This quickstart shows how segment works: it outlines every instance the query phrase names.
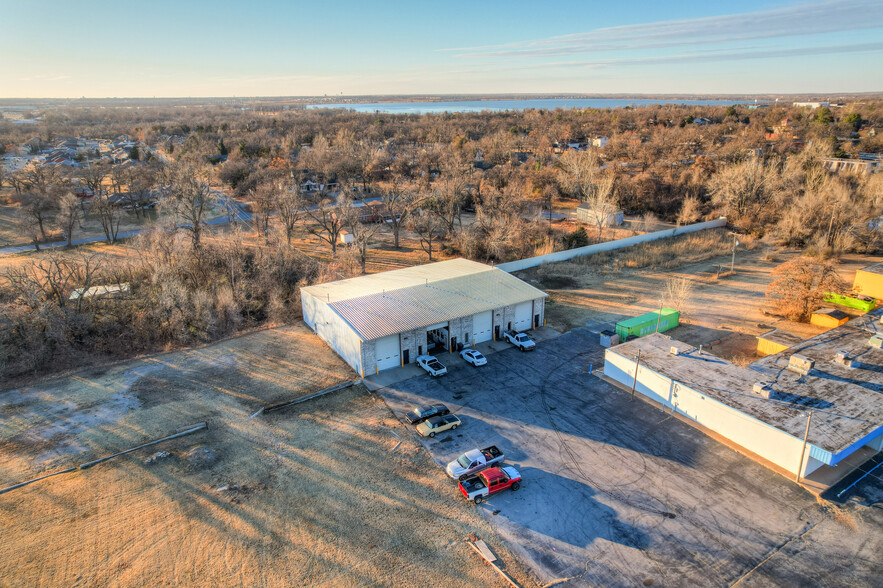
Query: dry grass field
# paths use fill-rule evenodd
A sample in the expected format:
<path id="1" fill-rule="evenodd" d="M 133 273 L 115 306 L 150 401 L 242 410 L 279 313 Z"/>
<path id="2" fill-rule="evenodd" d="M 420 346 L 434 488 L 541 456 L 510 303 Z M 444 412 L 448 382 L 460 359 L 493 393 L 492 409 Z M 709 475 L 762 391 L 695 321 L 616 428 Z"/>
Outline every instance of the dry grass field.
<path id="1" fill-rule="evenodd" d="M 45 585 L 82 586 L 235 586 L 504 585 L 501 579 L 462 540 L 471 532 L 488 542 L 510 573 L 525 586 L 533 582 L 471 505 L 458 498 L 456 487 L 420 448 L 411 431 L 396 420 L 384 403 L 359 385 L 276 412 L 248 419 L 261 406 L 307 394 L 355 376 L 350 369 L 302 325 L 260 332 L 199 349 L 169 353 L 0 393 L 0 487 L 71 466 L 171 433 L 181 426 L 205 420 L 209 429 L 90 468 L 45 480 L 0 496 L 0 524 L 3 546 L 0 552 L 0 586 Z M 144 461 L 157 450 L 170 455 L 149 464 Z"/>

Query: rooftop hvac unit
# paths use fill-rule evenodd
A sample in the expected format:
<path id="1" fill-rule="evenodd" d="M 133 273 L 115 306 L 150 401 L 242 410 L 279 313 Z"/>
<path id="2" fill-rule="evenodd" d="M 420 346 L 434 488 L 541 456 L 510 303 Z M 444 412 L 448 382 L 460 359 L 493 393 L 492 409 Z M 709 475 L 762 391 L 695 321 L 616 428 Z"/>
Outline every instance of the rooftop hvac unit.
<path id="1" fill-rule="evenodd" d="M 835 354 L 835 363 L 838 363 L 850 368 L 853 367 L 853 360 L 849 358 L 848 352 L 844 351 L 841 351 Z"/>
<path id="2" fill-rule="evenodd" d="M 814 360 L 802 355 L 794 354 L 789 357 L 789 364 L 787 369 L 802 376 L 808 375 L 814 366 Z"/>
<path id="3" fill-rule="evenodd" d="M 671 346 L 670 349 L 670 353 L 673 355 L 678 356 L 680 352 L 679 353 L 679 349 L 675 346 Z"/>
<path id="4" fill-rule="evenodd" d="M 753 394 L 763 398 L 768 399 L 775 393 L 772 389 L 772 384 L 769 382 L 757 382 L 753 385 L 752 392 Z"/>
<path id="5" fill-rule="evenodd" d="M 874 335 L 869 339 L 868 344 L 870 347 L 877 348 L 883 348 L 883 338 L 879 335 Z"/>

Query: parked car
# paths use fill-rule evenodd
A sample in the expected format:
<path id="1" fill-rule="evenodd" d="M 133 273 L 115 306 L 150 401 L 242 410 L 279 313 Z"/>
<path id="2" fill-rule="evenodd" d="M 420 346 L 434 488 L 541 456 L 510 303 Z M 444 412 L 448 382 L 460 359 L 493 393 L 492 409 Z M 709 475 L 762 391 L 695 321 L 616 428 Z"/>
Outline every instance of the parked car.
<path id="1" fill-rule="evenodd" d="M 481 450 L 475 449 L 468 451 L 446 465 L 446 472 L 452 479 L 461 479 L 466 476 L 474 474 L 495 464 L 502 461 L 504 457 L 503 453 L 495 446 L 491 446 Z"/>
<path id="2" fill-rule="evenodd" d="M 480 504 L 485 498 L 509 488 L 516 492 L 520 487 L 521 477 L 519 472 L 511 466 L 497 467 L 487 469 L 474 476 L 468 477 L 459 482 L 459 489 L 466 499 L 472 501 L 476 504 Z"/>
<path id="3" fill-rule="evenodd" d="M 487 363 L 487 359 L 478 351 L 474 349 L 466 349 L 460 352 L 460 356 L 469 363 L 476 367 L 488 364 Z"/>
<path id="4" fill-rule="evenodd" d="M 504 334 L 505 339 L 522 351 L 530 351 L 535 349 L 536 344 L 529 336 L 524 333 L 518 333 L 514 331 L 506 331 Z"/>
<path id="5" fill-rule="evenodd" d="M 461 423 L 460 419 L 455 415 L 449 414 L 448 415 L 432 417 L 418 424 L 416 428 L 418 433 L 424 437 L 434 437 L 438 434 L 448 430 L 455 430 Z"/>
<path id="6" fill-rule="evenodd" d="M 425 405 L 416 407 L 405 415 L 411 424 L 417 424 L 429 418 L 436 416 L 442 416 L 450 413 L 449 409 L 444 404 L 434 404 L 430 405 Z"/>
<path id="7" fill-rule="evenodd" d="M 435 357 L 428 355 L 422 355 L 417 357 L 417 362 L 419 366 L 429 373 L 430 376 L 437 377 L 447 374 L 447 368 L 438 361 Z"/>

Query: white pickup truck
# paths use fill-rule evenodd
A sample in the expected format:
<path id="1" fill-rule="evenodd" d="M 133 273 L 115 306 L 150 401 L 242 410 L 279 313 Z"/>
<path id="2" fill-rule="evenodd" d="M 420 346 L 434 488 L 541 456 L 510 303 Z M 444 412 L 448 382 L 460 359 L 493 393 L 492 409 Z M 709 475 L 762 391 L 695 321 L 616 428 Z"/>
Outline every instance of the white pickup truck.
<path id="1" fill-rule="evenodd" d="M 476 473 L 501 461 L 505 458 L 503 454 L 496 446 L 491 446 L 481 450 L 475 449 L 468 451 L 446 465 L 446 473 L 455 480 L 460 479 L 464 476 Z"/>
<path id="2" fill-rule="evenodd" d="M 505 331 L 504 334 L 505 339 L 522 351 L 529 351 L 534 350 L 536 344 L 529 336 L 524 333 L 518 333 L 514 331 Z"/>

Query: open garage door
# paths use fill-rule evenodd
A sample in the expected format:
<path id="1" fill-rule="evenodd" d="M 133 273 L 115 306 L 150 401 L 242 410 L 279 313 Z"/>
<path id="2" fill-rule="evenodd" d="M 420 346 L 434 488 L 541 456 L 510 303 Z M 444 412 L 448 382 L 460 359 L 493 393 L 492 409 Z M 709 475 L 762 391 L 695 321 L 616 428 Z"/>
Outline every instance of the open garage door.
<path id="1" fill-rule="evenodd" d="M 375 345 L 375 351 L 377 363 L 377 369 L 382 370 L 400 366 L 400 348 L 399 335 L 395 334 L 376 340 Z"/>
<path id="2" fill-rule="evenodd" d="M 473 318 L 473 335 L 474 343 L 479 343 L 491 340 L 493 336 L 492 324 L 493 320 L 493 310 L 481 313 L 475 314 Z"/>
<path id="3" fill-rule="evenodd" d="M 513 326 L 514 330 L 519 332 L 529 330 L 532 325 L 532 301 L 516 304 L 515 311 L 514 322 Z"/>

